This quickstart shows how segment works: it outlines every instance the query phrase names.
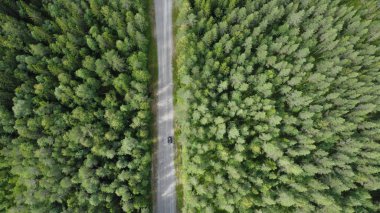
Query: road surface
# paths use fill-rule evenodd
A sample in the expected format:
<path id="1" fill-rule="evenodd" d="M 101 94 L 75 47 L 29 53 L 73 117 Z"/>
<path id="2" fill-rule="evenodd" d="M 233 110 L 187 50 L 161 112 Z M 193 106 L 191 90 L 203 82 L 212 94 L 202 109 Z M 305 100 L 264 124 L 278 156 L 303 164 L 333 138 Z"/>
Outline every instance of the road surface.
<path id="1" fill-rule="evenodd" d="M 173 45 L 172 30 L 172 0 L 154 0 L 155 10 L 155 23 L 158 57 L 158 72 L 157 117 L 158 139 L 158 143 L 156 147 L 155 166 L 155 190 L 156 194 L 155 201 L 155 212 L 160 213 L 176 213 L 176 178 L 174 162 L 174 144 L 168 144 L 168 136 L 174 136 L 173 123 L 173 97 L 172 64 Z"/>

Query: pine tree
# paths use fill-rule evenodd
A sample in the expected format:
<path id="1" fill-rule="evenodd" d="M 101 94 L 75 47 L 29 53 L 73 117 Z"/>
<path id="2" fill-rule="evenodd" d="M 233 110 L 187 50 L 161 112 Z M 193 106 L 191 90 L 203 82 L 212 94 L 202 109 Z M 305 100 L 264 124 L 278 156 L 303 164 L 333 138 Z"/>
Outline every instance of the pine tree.
<path id="1" fill-rule="evenodd" d="M 184 204 L 183 212 L 211 211 L 250 212 L 254 211 L 273 212 L 322 212 L 361 211 L 374 212 L 378 210 L 378 202 L 374 196 L 378 187 L 375 183 L 379 176 L 378 163 L 363 156 L 377 153 L 378 129 L 377 121 L 378 107 L 378 70 L 379 54 L 372 47 L 378 45 L 378 26 L 379 13 L 370 7 L 376 1 L 357 2 L 356 8 L 347 6 L 345 1 L 334 0 L 318 1 L 183 1 L 179 3 L 176 46 L 176 73 L 179 83 L 176 95 L 176 109 L 181 109 L 176 120 L 178 126 L 183 160 Z M 228 184 L 221 184 L 221 177 L 228 177 Z M 208 195 L 203 193 L 203 185 L 208 186 Z M 225 166 L 217 165 L 215 161 L 223 162 Z M 369 149 L 364 148 L 369 144 L 374 145 Z"/>

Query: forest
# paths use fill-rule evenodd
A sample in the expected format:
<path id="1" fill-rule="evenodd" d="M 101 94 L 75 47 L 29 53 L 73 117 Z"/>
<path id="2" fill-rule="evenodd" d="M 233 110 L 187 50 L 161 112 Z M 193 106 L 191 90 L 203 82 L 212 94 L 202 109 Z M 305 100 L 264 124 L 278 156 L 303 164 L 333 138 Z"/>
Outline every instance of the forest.
<path id="1" fill-rule="evenodd" d="M 17 0 L 1 0 L 0 7 L 0 212 L 122 212 L 149 212 L 151 208 L 151 139 L 150 124 L 152 119 L 149 86 L 151 75 L 148 69 L 148 52 L 150 29 L 150 23 L 147 11 L 147 1 L 139 0 Z"/>
<path id="2" fill-rule="evenodd" d="M 378 1 L 305 0 L 177 0 L 176 5 L 178 12 L 176 19 L 176 107 L 177 142 L 181 144 L 181 182 L 183 189 L 183 212 L 380 212 L 380 12 Z"/>
<path id="3" fill-rule="evenodd" d="M 175 7 L 175 52 L 174 65 L 176 134 L 174 139 L 177 150 L 180 213 L 207 212 L 285 212 L 353 212 L 380 212 L 380 5 L 378 0 L 173 0 Z M 154 132 L 154 95 L 151 89 L 155 83 L 151 60 L 152 45 L 151 0 L 1 0 L 0 7 L 0 212 L 20 213 L 67 212 L 152 212 L 152 176 Z"/>

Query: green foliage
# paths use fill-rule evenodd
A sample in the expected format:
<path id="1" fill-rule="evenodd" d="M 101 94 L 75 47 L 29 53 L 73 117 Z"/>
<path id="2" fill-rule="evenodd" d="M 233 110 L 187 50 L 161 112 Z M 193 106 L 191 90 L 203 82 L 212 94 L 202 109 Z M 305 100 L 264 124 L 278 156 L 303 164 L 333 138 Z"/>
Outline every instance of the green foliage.
<path id="1" fill-rule="evenodd" d="M 316 1 L 286 0 L 205 0 L 201 1 L 183 0 L 178 2 L 179 13 L 177 18 L 176 57 L 178 85 L 176 109 L 180 109 L 177 121 L 180 142 L 182 146 L 184 197 L 184 212 L 379 212 L 380 170 L 380 101 L 380 16 L 377 1 L 351 1 L 329 0 Z"/>
<path id="2" fill-rule="evenodd" d="M 11 1 L 5 0 L 0 3 L 0 212 L 146 212 L 151 208 L 150 191 L 150 160 L 151 142 L 148 125 L 151 121 L 150 106 L 150 99 L 148 91 L 150 76 L 146 59 L 148 51 L 145 37 L 148 33 L 145 3 L 141 1 L 66 0 L 48 1 Z M 131 26 L 133 31 L 127 33 L 127 26 Z"/>

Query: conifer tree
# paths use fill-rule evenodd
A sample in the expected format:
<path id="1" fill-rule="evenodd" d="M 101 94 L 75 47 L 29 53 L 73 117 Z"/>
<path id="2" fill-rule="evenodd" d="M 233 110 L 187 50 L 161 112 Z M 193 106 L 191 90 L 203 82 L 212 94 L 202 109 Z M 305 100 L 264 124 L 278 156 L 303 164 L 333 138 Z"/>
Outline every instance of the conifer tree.
<path id="1" fill-rule="evenodd" d="M 145 4 L 137 0 L 127 5 L 125 1 L 105 1 L 101 0 L 87 1 L 78 0 L 38 1 L 12 1 L 4 0 L 0 5 L 0 212 L 137 212 L 150 210 L 150 155 L 151 141 L 148 127 L 151 120 L 148 88 L 150 76 L 147 65 L 147 45 L 148 21 Z M 126 148 L 121 143 L 126 137 L 131 141 Z M 133 30 L 133 37 L 126 33 L 128 24 Z M 134 61 L 132 66 L 128 61 L 133 57 L 139 61 Z M 125 18 L 126 14 L 132 18 Z"/>
<path id="2" fill-rule="evenodd" d="M 379 127 L 379 67 L 380 57 L 379 10 L 374 9 L 376 1 L 346 1 L 342 0 L 300 1 L 281 0 L 193 1 L 183 0 L 178 5 L 176 48 L 176 73 L 179 84 L 176 94 L 177 123 L 182 153 L 182 175 L 184 186 L 184 201 L 183 212 L 373 212 L 379 211 L 379 194 L 380 165 L 376 159 L 380 154 Z"/>

